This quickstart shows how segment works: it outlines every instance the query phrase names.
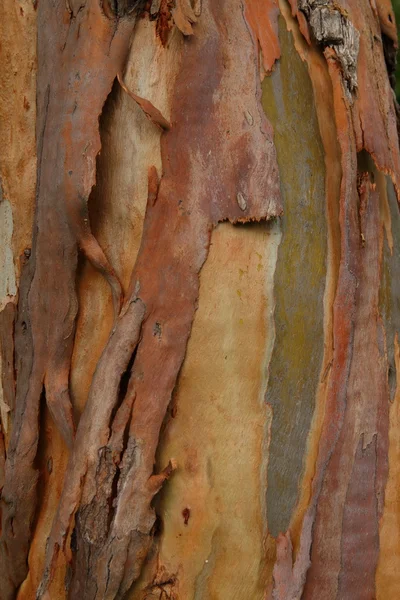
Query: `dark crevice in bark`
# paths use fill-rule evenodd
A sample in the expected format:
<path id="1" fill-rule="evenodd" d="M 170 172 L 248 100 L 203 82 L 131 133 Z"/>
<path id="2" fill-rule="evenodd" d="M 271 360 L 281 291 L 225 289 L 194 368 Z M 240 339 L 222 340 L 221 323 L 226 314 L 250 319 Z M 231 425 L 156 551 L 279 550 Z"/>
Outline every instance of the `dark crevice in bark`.
<path id="1" fill-rule="evenodd" d="M 127 393 L 132 370 L 137 352 L 137 347 L 136 347 L 130 359 L 126 369 L 122 375 L 120 381 L 117 400 L 115 404 L 111 413 L 110 420 L 110 429 L 112 425 L 119 408 L 120 408 L 123 403 Z M 124 443 L 123 448 L 126 449 L 125 436 L 124 437 Z"/>
<path id="2" fill-rule="evenodd" d="M 38 432 L 39 438 L 37 446 L 37 452 L 33 463 L 33 467 L 38 474 L 36 503 L 38 508 L 33 516 L 32 523 L 32 537 L 34 534 L 39 515 L 39 511 L 38 509 L 41 505 L 43 499 L 44 487 L 43 483 L 44 483 L 45 472 L 47 468 L 45 457 L 47 443 L 46 428 L 46 392 L 45 387 L 43 384 L 39 405 L 39 413 Z"/>
<path id="3" fill-rule="evenodd" d="M 115 512 L 118 492 L 120 486 L 122 473 L 120 468 L 120 464 L 128 447 L 129 439 L 129 433 L 132 416 L 132 407 L 130 407 L 121 438 L 121 444 L 120 448 L 115 448 L 111 447 L 112 460 L 114 464 L 114 474 L 112 478 L 111 491 L 108 500 L 108 517 L 107 534 L 109 532 Z M 124 401 L 127 394 L 129 382 L 137 351 L 136 347 L 125 371 L 121 377 L 118 393 L 118 398 L 111 415 L 110 420 L 110 430 L 117 414 Z M 112 434 L 109 441 L 112 442 Z"/>
<path id="4" fill-rule="evenodd" d="M 396 85 L 396 75 L 397 57 L 398 47 L 389 36 L 382 32 L 382 41 L 384 53 L 385 61 L 387 69 L 389 80 L 392 88 L 395 89 Z"/>
<path id="5" fill-rule="evenodd" d="M 398 44 L 394 42 L 392 38 L 382 32 L 382 39 L 385 61 L 389 79 L 393 92 L 393 102 L 396 115 L 397 130 L 399 141 L 400 139 L 400 106 L 395 92 L 396 86 L 396 71 L 398 56 Z"/>
<path id="6" fill-rule="evenodd" d="M 148 0 L 103 0 L 103 6 L 107 3 L 112 14 L 119 18 L 122 18 L 134 14 L 132 13 L 140 14 L 144 9 Z"/>

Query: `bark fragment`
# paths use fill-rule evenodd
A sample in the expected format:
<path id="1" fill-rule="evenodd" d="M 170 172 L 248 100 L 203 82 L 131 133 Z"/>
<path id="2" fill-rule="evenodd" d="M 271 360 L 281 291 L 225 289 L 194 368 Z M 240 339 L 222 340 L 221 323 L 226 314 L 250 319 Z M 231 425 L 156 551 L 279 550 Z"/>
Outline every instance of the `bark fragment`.
<path id="1" fill-rule="evenodd" d="M 165 118 L 162 114 L 150 101 L 135 94 L 130 90 L 128 88 L 123 81 L 122 76 L 118 73 L 118 80 L 121 86 L 124 90 L 141 108 L 146 115 L 148 119 L 158 126 L 163 130 L 168 130 L 171 126 L 169 122 Z"/>
<path id="2" fill-rule="evenodd" d="M 299 4 L 299 8 L 306 16 L 314 38 L 318 44 L 324 48 L 328 47 L 332 48 L 335 52 L 342 69 L 343 76 L 347 86 L 349 93 L 354 93 L 357 88 L 357 73 L 359 46 L 359 33 L 344 10 L 336 3 L 331 0 L 300 0 Z"/>
<path id="3" fill-rule="evenodd" d="M 197 21 L 197 18 L 193 8 L 190 0 L 175 0 L 175 6 L 172 12 L 173 19 L 175 24 L 181 32 L 185 35 L 193 35 L 193 29 L 192 25 Z"/>
<path id="4" fill-rule="evenodd" d="M 278 18 L 279 12 L 277 0 L 269 0 L 265 2 L 262 0 L 246 0 L 244 10 L 245 17 L 260 47 L 262 54 L 262 61 L 265 72 L 268 73 L 272 70 L 275 62 L 280 56 L 280 50 L 278 36 Z"/>

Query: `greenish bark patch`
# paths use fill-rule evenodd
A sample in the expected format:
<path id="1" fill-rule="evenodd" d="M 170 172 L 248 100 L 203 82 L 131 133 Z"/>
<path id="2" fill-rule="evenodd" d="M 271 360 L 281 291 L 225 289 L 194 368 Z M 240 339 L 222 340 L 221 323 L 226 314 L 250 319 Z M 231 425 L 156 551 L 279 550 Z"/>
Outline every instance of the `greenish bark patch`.
<path id="1" fill-rule="evenodd" d="M 282 221 L 282 241 L 280 245 L 275 276 L 275 316 L 276 338 L 269 369 L 269 380 L 266 399 L 273 409 L 273 414 L 267 478 L 267 515 L 269 532 L 274 536 L 288 528 L 293 510 L 297 501 L 307 438 L 313 414 L 324 349 L 324 322 L 323 299 L 326 279 L 327 237 L 324 154 L 317 120 L 312 87 L 307 68 L 295 50 L 292 37 L 281 21 L 280 34 L 282 57 L 272 75 L 263 81 L 263 107 L 274 128 L 284 210 Z"/>
<path id="2" fill-rule="evenodd" d="M 396 197 L 393 186 L 389 178 L 387 178 L 388 201 L 391 218 L 391 226 L 393 241 L 393 254 L 391 254 L 385 235 L 384 241 L 383 260 L 381 275 L 381 284 L 379 298 L 379 307 L 386 334 L 386 339 L 388 359 L 388 378 L 390 398 L 393 402 L 396 390 L 397 380 L 394 352 L 394 341 L 396 333 L 400 334 L 400 215 Z"/>

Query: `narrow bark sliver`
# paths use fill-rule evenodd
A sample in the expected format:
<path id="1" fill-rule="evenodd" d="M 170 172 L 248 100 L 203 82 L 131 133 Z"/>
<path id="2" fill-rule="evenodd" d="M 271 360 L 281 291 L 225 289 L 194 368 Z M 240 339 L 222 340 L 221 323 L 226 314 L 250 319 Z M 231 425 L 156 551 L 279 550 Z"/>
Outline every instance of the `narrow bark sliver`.
<path id="1" fill-rule="evenodd" d="M 163 134 L 161 145 L 163 170 L 160 184 L 154 167 L 149 169 L 149 194 L 141 247 L 132 276 L 130 292 L 96 369 L 86 407 L 80 422 L 68 467 L 60 503 L 48 544 L 46 570 L 37 596 L 45 598 L 59 552 L 67 552 L 66 544 L 73 529 L 73 557 L 68 582 L 70 598 L 99 599 L 122 598 L 138 576 L 150 545 L 155 513 L 151 505 L 153 497 L 175 467 L 172 460 L 162 473 L 154 474 L 154 463 L 160 430 L 184 357 L 198 298 L 200 270 L 207 256 L 212 228 L 220 221 L 243 222 L 274 218 L 281 214 L 278 173 L 271 129 L 261 108 L 257 45 L 245 21 L 240 4 L 221 0 L 217 9 L 210 0 L 205 2 L 191 38 L 182 42 L 181 64 L 171 99 L 171 129 Z M 128 368 L 130 375 L 126 393 L 121 395 L 121 378 Z M 239 43 L 241 50 L 240 62 L 235 51 Z"/>

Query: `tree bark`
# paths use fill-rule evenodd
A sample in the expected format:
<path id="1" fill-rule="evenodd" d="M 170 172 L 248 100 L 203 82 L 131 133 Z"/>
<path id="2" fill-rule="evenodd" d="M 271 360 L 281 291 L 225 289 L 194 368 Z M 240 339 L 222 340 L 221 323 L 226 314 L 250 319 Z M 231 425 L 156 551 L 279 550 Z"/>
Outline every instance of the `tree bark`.
<path id="1" fill-rule="evenodd" d="M 388 0 L 174 0 L 99 0 L 39 2 L 5 0 L 2 9 L 1 135 L 0 262 L 0 487 L 1 491 L 0 600 L 228 599 L 275 600 L 394 599 L 400 596 L 399 346 L 400 200 L 400 156 L 393 86 L 397 37 L 393 8 Z"/>

